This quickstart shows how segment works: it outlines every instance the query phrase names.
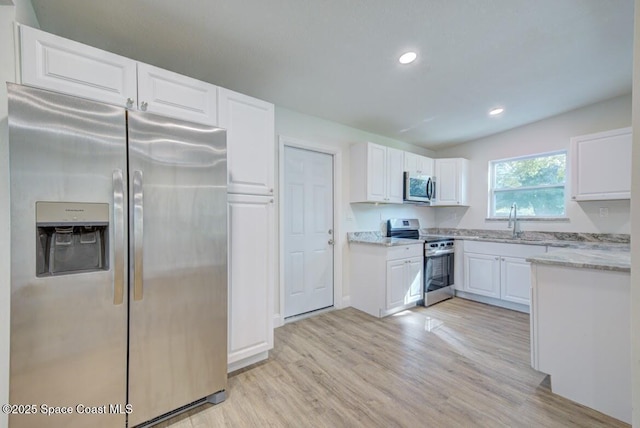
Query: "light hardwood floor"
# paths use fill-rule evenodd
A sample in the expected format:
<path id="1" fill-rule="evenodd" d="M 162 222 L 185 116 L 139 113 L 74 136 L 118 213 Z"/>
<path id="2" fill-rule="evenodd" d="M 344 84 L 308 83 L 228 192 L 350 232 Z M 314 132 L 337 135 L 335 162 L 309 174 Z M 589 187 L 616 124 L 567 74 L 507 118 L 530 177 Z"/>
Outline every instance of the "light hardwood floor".
<path id="1" fill-rule="evenodd" d="M 628 425 L 551 393 L 544 375 L 530 368 L 528 315 L 456 298 L 428 308 L 419 307 L 382 319 L 376 319 L 352 308 L 337 310 L 288 324 L 275 330 L 275 347 L 267 361 L 232 374 L 229 379 L 227 400 L 218 406 L 205 405 L 158 425 L 163 428 L 248 427 L 622 427 Z"/>

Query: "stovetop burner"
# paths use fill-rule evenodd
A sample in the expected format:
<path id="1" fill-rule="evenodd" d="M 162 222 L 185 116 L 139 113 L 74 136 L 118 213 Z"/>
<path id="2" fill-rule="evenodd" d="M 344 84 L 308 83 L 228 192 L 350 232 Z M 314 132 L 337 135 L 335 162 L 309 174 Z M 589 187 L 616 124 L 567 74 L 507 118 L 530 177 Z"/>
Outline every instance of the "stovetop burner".
<path id="1" fill-rule="evenodd" d="M 387 237 L 403 238 L 412 239 L 419 239 L 419 221 L 416 219 L 388 219 L 387 222 Z"/>

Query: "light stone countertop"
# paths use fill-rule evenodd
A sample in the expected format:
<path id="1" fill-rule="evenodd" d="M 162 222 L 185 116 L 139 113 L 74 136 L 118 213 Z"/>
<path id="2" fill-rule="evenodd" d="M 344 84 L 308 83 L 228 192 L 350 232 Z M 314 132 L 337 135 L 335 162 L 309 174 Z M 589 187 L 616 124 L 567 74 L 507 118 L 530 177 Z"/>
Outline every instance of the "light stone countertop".
<path id="1" fill-rule="evenodd" d="M 631 264 L 629 251 L 596 250 L 574 249 L 562 249 L 531 257 L 526 259 L 530 263 L 594 269 L 626 272 L 630 272 L 630 268 Z"/>
<path id="2" fill-rule="evenodd" d="M 562 248 L 526 260 L 533 263 L 560 265 L 573 267 L 630 272 L 630 247 L 628 235 L 616 235 L 569 233 L 525 232 L 521 238 L 512 238 L 502 231 L 422 229 L 421 233 L 425 235 L 466 240 L 514 244 L 537 245 Z M 348 233 L 348 243 L 354 243 L 385 246 L 389 247 L 415 244 L 420 241 L 409 239 L 384 237 L 380 231 L 372 232 L 356 232 Z"/>

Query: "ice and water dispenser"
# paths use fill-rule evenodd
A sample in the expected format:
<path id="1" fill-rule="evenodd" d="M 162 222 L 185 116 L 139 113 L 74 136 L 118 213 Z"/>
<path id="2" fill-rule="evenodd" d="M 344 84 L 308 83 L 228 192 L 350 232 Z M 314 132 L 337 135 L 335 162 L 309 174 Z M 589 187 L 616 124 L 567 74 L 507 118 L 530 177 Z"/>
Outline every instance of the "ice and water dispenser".
<path id="1" fill-rule="evenodd" d="M 36 202 L 36 226 L 37 230 L 36 257 L 36 273 L 38 277 L 86 272 L 102 270 L 108 270 L 109 205 L 105 203 Z"/>

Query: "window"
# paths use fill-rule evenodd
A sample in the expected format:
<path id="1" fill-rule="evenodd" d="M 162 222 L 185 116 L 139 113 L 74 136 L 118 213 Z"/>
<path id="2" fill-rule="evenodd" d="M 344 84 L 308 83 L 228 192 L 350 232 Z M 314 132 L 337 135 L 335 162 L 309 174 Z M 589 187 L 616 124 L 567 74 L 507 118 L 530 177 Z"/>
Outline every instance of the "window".
<path id="1" fill-rule="evenodd" d="M 559 217 L 565 215 L 565 187 L 566 151 L 493 161 L 490 164 L 490 217 L 507 217 L 513 202 L 517 203 L 518 211 L 518 217 Z"/>

